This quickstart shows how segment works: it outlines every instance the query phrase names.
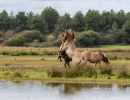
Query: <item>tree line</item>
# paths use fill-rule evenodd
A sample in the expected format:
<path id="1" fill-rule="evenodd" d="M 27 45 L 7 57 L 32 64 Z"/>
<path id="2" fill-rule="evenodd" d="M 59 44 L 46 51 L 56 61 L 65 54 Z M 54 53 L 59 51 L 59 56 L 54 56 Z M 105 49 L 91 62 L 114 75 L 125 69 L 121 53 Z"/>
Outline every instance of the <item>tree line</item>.
<path id="1" fill-rule="evenodd" d="M 78 11 L 72 18 L 69 13 L 66 13 L 62 16 L 60 16 L 56 9 L 50 8 L 52 7 L 47 7 L 40 13 L 42 14 L 35 14 L 32 12 L 27 13 L 23 12 L 19 12 L 15 15 L 14 16 L 13 12 L 9 13 L 8 14 L 6 10 L 3 10 L 0 14 L 0 43 L 6 45 L 23 45 L 27 43 L 38 42 L 44 42 L 48 43 L 53 40 L 56 41 L 53 43 L 58 44 L 57 40 L 59 33 L 64 31 L 65 30 L 70 28 L 77 32 L 78 36 L 77 41 L 79 41 L 79 46 L 93 46 L 103 44 L 130 44 L 130 12 L 126 13 L 122 10 L 121 10 L 117 12 L 113 10 L 109 11 L 104 11 L 100 13 L 98 10 L 88 10 L 85 15 L 80 11 Z"/>

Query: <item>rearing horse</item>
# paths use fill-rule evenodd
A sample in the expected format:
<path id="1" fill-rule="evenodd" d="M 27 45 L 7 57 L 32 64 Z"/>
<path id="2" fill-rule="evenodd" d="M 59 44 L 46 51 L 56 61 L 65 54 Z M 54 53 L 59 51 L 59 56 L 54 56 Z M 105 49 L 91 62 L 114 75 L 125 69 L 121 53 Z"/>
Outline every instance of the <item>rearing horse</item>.
<path id="1" fill-rule="evenodd" d="M 72 59 L 72 62 L 73 66 L 78 66 L 78 67 L 85 64 L 86 62 L 83 55 L 81 53 L 76 50 L 75 42 L 74 38 L 75 40 L 74 32 L 72 30 L 68 30 L 66 31 L 61 34 L 60 33 L 60 38 L 62 43 L 60 47 L 60 51 L 65 51 L 68 56 Z"/>

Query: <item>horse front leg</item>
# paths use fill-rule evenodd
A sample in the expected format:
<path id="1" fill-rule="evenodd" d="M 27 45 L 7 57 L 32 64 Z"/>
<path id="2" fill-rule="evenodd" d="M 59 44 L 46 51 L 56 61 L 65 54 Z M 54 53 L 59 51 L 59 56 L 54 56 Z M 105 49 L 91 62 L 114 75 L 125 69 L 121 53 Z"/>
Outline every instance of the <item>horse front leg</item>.
<path id="1" fill-rule="evenodd" d="M 96 70 L 95 76 L 95 80 L 97 77 L 97 67 L 96 66 L 98 62 L 96 62 L 95 65 L 95 72 Z"/>
<path id="2" fill-rule="evenodd" d="M 101 61 L 97 62 L 99 63 L 99 68 L 101 64 Z"/>

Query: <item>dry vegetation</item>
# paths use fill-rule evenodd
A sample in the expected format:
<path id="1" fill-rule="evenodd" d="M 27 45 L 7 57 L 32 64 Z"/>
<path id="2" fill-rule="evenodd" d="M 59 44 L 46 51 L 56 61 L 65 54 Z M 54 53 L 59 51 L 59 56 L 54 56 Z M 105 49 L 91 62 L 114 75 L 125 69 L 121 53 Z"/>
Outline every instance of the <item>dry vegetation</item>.
<path id="1" fill-rule="evenodd" d="M 1 56 L 0 57 L 0 78 L 15 79 L 19 78 L 26 79 L 36 79 L 55 78 L 84 78 L 85 81 L 87 77 L 88 78 L 94 78 L 95 76 L 95 69 L 94 64 L 87 63 L 87 64 L 86 68 L 84 65 L 80 70 L 78 69 L 73 68 L 71 69 L 67 69 L 63 68 L 63 62 L 58 61 L 57 56 L 57 54 L 58 48 L 43 48 L 25 47 L 1 47 L 0 52 Z M 130 78 L 130 50 L 129 46 L 119 46 L 112 48 L 114 47 L 109 48 L 107 45 L 106 47 L 94 48 L 87 48 L 87 49 L 95 51 L 99 50 L 105 52 L 108 56 L 110 60 L 110 66 L 104 66 L 103 62 L 102 65 L 98 67 L 97 74 L 98 72 L 98 78 L 103 79 L 119 79 L 123 78 L 128 79 Z M 80 51 L 86 50 L 86 48 L 79 48 Z"/>

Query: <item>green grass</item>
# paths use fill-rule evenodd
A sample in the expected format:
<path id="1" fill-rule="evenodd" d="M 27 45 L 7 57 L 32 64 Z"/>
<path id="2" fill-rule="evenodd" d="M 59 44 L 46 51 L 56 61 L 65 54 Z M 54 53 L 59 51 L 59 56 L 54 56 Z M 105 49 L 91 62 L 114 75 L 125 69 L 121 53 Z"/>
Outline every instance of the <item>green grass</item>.
<path id="1" fill-rule="evenodd" d="M 113 82 L 124 83 L 130 83 L 130 51 L 130 46 L 110 45 L 104 45 L 106 46 L 101 46 L 98 48 L 78 48 L 79 51 L 89 50 L 96 51 L 100 50 L 104 52 L 108 55 L 108 57 L 110 60 L 110 67 L 102 65 L 98 67 L 97 74 L 98 76 L 95 80 L 95 73 L 94 64 L 88 63 L 87 62 L 87 67 L 86 67 L 79 69 L 76 68 L 66 69 L 63 66 L 63 62 L 58 61 L 57 57 L 58 48 L 47 48 L 21 47 L 1 47 L 0 51 L 0 55 L 3 51 L 3 53 L 0 57 L 0 79 L 15 80 L 41 80 L 49 82 L 66 82 L 71 83 L 86 82 L 100 82 L 109 83 Z"/>
<path id="2" fill-rule="evenodd" d="M 130 45 L 102 45 L 98 47 L 102 48 L 115 49 L 130 49 Z"/>
<path id="3" fill-rule="evenodd" d="M 45 48 L 39 47 L 13 47 L 5 46 L 1 46 L 0 49 L 1 47 L 0 51 L 0 55 L 5 55 L 18 56 L 25 55 L 23 56 L 28 55 L 57 55 L 57 53 L 59 49 L 58 47 L 49 47 L 47 48 L 43 47 Z M 128 45 L 102 45 L 98 47 L 88 48 L 90 47 L 84 48 L 77 48 L 78 51 L 90 50 L 93 51 L 100 51 L 98 50 L 105 52 L 129 52 L 130 50 L 130 46 Z"/>
<path id="4" fill-rule="evenodd" d="M 95 73 L 96 71 L 94 67 L 90 66 L 86 66 L 79 69 L 77 68 L 66 69 L 62 67 L 52 67 L 48 68 L 42 67 L 30 67 L 32 68 L 26 67 L 1 67 L 0 70 L 0 79 L 9 80 L 17 81 L 28 80 L 40 80 L 48 82 L 58 82 L 75 83 L 90 83 L 88 82 L 97 83 L 114 83 L 112 82 L 121 83 L 130 83 L 130 75 L 129 70 L 123 68 L 123 70 L 122 71 L 122 67 L 112 66 L 108 67 L 102 66 L 98 68 L 97 73 L 97 78 L 95 78 Z"/>

